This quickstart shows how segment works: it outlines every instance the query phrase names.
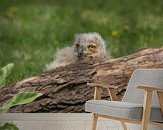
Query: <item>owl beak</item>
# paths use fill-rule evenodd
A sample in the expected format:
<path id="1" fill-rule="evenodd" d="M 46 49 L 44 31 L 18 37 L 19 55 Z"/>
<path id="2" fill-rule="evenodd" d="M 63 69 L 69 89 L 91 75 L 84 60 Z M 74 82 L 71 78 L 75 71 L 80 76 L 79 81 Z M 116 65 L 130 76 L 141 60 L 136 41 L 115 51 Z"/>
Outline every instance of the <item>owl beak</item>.
<path id="1" fill-rule="evenodd" d="M 78 57 L 81 57 L 82 56 L 84 52 L 83 48 L 81 48 L 80 50 L 79 48 Z"/>

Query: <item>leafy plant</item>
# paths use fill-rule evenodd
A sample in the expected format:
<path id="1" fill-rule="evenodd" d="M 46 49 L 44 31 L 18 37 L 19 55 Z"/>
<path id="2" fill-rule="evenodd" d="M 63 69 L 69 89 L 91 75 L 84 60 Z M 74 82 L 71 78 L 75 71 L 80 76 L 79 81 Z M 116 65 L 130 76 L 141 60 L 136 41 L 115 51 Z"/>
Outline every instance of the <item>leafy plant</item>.
<path id="1" fill-rule="evenodd" d="M 2 126 L 0 126 L 0 130 L 19 130 L 14 124 L 10 123 L 6 123 Z"/>
<path id="2" fill-rule="evenodd" d="M 14 106 L 21 105 L 29 103 L 33 101 L 37 98 L 43 95 L 41 94 L 43 93 L 29 92 L 20 92 L 18 93 L 11 98 L 7 103 L 3 104 L 4 105 L 0 107 L 0 113 L 2 113 L 6 111 L 10 108 Z M 11 72 L 12 69 L 14 65 L 15 64 L 11 63 L 1 69 L 0 70 L 0 88 L 2 88 L 6 85 L 5 84 L 6 79 Z M 2 126 L 0 126 L 0 130 L 19 130 L 14 124 L 10 123 L 6 123 Z"/>
<path id="3" fill-rule="evenodd" d="M 4 87 L 6 79 L 11 72 L 11 69 L 15 66 L 13 65 L 15 64 L 11 63 L 6 66 L 0 69 L 0 88 Z"/>
<path id="4" fill-rule="evenodd" d="M 21 105 L 29 103 L 33 101 L 37 98 L 43 95 L 41 94 L 43 93 L 28 92 L 21 92 L 19 93 L 14 96 L 5 104 L 1 107 L 0 108 L 0 113 L 7 111 L 8 109 L 14 106 Z"/>

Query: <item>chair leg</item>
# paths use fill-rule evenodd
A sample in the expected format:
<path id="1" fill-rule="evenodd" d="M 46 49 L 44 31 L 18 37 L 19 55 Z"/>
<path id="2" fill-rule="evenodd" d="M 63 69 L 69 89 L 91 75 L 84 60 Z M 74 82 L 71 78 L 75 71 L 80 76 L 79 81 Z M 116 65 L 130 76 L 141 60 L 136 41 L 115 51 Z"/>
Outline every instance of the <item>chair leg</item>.
<path id="1" fill-rule="evenodd" d="M 148 125 L 150 117 L 151 106 L 152 96 L 152 91 L 145 91 L 144 99 L 143 114 L 141 125 L 142 125 L 141 128 L 141 130 L 147 130 Z"/>
<path id="2" fill-rule="evenodd" d="M 95 114 L 96 113 L 93 113 L 92 126 L 92 130 L 96 130 L 96 129 L 98 118 Z"/>
<path id="3" fill-rule="evenodd" d="M 126 126 L 125 122 L 121 121 L 122 126 L 124 130 L 127 130 L 127 126 Z"/>
<path id="4" fill-rule="evenodd" d="M 158 97 L 159 101 L 162 114 L 163 114 L 163 101 L 162 103 L 163 99 L 163 92 L 157 92 Z"/>
<path id="5" fill-rule="evenodd" d="M 142 130 L 147 130 L 148 124 L 142 124 L 141 129 Z"/>
<path id="6" fill-rule="evenodd" d="M 110 94 L 111 101 L 118 101 L 118 98 L 117 98 L 115 89 L 108 88 L 109 96 Z M 125 122 L 121 121 L 122 126 L 124 130 L 127 130 L 127 126 L 126 126 Z"/>

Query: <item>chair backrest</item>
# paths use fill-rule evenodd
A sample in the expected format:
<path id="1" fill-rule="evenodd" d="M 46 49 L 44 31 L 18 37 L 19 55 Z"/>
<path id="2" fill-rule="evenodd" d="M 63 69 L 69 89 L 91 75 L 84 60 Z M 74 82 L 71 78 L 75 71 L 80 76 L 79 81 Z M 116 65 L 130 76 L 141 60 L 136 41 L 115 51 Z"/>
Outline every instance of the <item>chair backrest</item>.
<path id="1" fill-rule="evenodd" d="M 163 68 L 160 68 L 156 69 L 138 69 L 134 71 L 129 81 L 126 92 L 122 100 L 122 101 L 127 102 L 143 104 L 144 100 L 144 91 L 136 88 L 138 86 L 147 86 L 163 88 Z M 158 99 L 156 92 L 154 92 L 152 100 L 152 106 L 157 106 L 158 108 L 159 104 Z"/>

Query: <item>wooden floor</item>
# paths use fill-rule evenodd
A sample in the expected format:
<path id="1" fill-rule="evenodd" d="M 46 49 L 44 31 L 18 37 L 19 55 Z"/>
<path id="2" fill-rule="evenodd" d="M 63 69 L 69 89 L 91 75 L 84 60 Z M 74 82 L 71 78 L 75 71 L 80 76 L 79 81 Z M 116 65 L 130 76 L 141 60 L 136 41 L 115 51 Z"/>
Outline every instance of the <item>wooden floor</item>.
<path id="1" fill-rule="evenodd" d="M 0 123 L 8 122 L 12 122 L 16 124 L 19 128 L 21 130 L 91 130 L 91 119 L 92 115 L 88 113 L 5 113 L 1 115 L 0 116 Z M 102 118 L 99 118 L 98 127 L 97 125 L 97 130 L 123 130 L 121 124 L 118 122 Z M 129 128 L 129 130 L 132 130 L 132 128 Z"/>

